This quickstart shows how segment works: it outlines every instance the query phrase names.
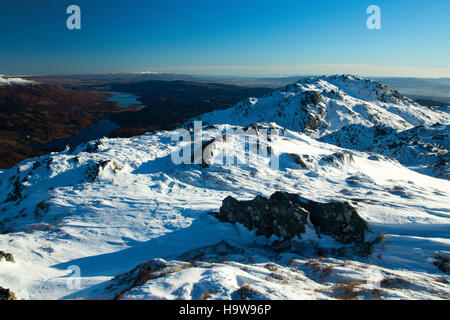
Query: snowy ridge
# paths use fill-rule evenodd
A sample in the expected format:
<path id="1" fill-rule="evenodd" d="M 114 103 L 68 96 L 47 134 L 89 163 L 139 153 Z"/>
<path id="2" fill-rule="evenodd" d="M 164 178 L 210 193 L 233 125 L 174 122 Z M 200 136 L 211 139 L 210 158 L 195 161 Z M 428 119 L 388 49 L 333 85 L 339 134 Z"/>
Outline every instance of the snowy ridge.
<path id="1" fill-rule="evenodd" d="M 0 282 L 2 286 L 11 288 L 18 297 L 28 299 L 116 298 L 125 299 L 203 299 L 320 299 L 357 298 L 448 299 L 450 277 L 435 265 L 438 254 L 449 255 L 450 248 L 450 181 L 429 177 L 407 169 L 395 160 L 382 156 L 374 158 L 371 154 L 345 149 L 318 141 L 305 134 L 278 127 L 274 124 L 254 124 L 280 128 L 281 135 L 272 137 L 270 144 L 273 153 L 279 155 L 280 166 L 277 170 L 268 166 L 270 158 L 254 154 L 249 162 L 241 165 L 222 165 L 222 150 L 240 157 L 240 136 L 230 136 L 216 143 L 207 168 L 197 165 L 174 165 L 170 154 L 182 147 L 171 141 L 177 132 L 158 132 L 128 139 L 104 139 L 61 152 L 25 161 L 0 174 L 0 249 L 14 255 L 16 263 L 0 261 Z M 248 200 L 260 195 L 268 197 L 276 191 L 288 191 L 316 201 L 340 200 L 352 202 L 371 230 L 367 237 L 373 240 L 382 232 L 387 232 L 370 256 L 334 257 L 320 259 L 312 253 L 311 247 L 338 248 L 343 247 L 329 236 L 312 233 L 291 242 L 293 250 L 274 250 L 281 239 L 258 236 L 241 226 L 221 222 L 208 214 L 219 209 L 223 199 L 230 195 L 241 200 Z M 81 287 L 73 288 L 65 284 L 71 273 L 70 266 L 77 266 L 81 274 Z M 204 141 L 233 126 L 219 125 L 214 128 L 204 128 Z M 289 154 L 295 154 L 305 161 L 306 166 L 299 165 Z M 338 161 L 329 161 L 337 154 L 347 154 Z"/>
<path id="2" fill-rule="evenodd" d="M 7 78 L 1 75 L 0 76 L 0 87 L 5 86 L 22 86 L 35 85 L 39 83 L 37 82 L 28 80 L 21 78 Z"/>
<path id="3" fill-rule="evenodd" d="M 236 125 L 246 125 L 256 122 L 274 122 L 288 129 L 308 133 L 316 137 L 331 133 L 351 124 L 358 124 L 366 126 L 384 126 L 400 130 L 405 130 L 420 125 L 432 125 L 436 123 L 450 123 L 450 114 L 424 107 L 388 88 L 379 82 L 352 76 L 331 76 L 329 77 L 314 77 L 299 81 L 295 84 L 276 90 L 261 98 L 250 98 L 229 109 L 216 111 L 202 115 L 198 119 L 210 124 L 217 124 L 226 123 Z"/>
<path id="4" fill-rule="evenodd" d="M 418 126 L 408 130 L 397 132 L 391 128 L 387 127 L 367 127 L 359 125 L 353 125 L 347 126 L 338 131 L 325 136 L 318 140 L 329 143 L 345 148 L 373 153 L 375 157 L 379 154 L 397 159 L 402 164 L 421 173 L 445 179 L 450 179 L 450 141 L 449 137 L 450 131 L 450 125 L 444 125 L 436 124 L 432 126 Z"/>
<path id="5" fill-rule="evenodd" d="M 426 174 L 447 179 L 449 170 L 448 150 L 443 141 L 448 139 L 450 119 L 450 114 L 443 109 L 424 107 L 392 90 L 378 81 L 374 81 L 351 75 L 336 75 L 327 77 L 311 77 L 272 92 L 261 98 L 250 98 L 226 110 L 216 111 L 202 115 L 195 120 L 201 120 L 207 124 L 217 124 L 226 123 L 236 125 L 249 125 L 256 122 L 274 122 L 286 128 L 307 134 L 322 141 L 350 149 L 362 151 L 372 151 L 393 157 L 405 165 Z M 391 136 L 377 142 L 374 136 L 379 127 L 384 129 L 383 133 Z M 428 134 L 415 135 L 415 127 L 433 128 Z M 385 150 L 385 143 L 390 142 L 391 146 L 398 138 L 403 141 L 400 146 Z M 444 137 L 433 141 L 422 141 L 421 139 L 431 135 Z M 435 131 L 439 124 L 445 125 L 439 134 Z M 374 144 L 379 146 L 367 149 Z M 404 130 L 405 134 L 396 134 Z"/>

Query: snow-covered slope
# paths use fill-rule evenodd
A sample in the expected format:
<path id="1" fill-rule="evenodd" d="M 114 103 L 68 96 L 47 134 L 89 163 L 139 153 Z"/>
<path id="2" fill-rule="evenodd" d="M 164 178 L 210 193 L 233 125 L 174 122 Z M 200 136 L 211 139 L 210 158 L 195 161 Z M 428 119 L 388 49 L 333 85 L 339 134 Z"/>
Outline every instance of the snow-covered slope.
<path id="1" fill-rule="evenodd" d="M 360 151 L 372 152 L 375 155 L 380 154 L 397 159 L 399 162 L 408 167 L 422 173 L 441 178 L 450 179 L 450 141 L 449 137 L 450 131 L 450 125 L 436 124 L 432 126 L 418 126 L 408 130 L 397 132 L 393 129 L 388 127 L 368 127 L 360 125 L 353 125 L 347 126 L 338 131 L 322 137 L 318 140 L 342 147 Z"/>
<path id="2" fill-rule="evenodd" d="M 403 130 L 422 125 L 432 125 L 436 123 L 450 123 L 450 117 L 448 113 L 424 107 L 392 90 L 379 82 L 361 78 L 356 76 L 342 75 L 343 76 L 314 77 L 299 81 L 295 84 L 276 90 L 261 98 L 250 98 L 229 109 L 216 111 L 202 115 L 198 119 L 210 124 L 218 124 L 225 123 L 235 125 L 246 125 L 256 122 L 274 122 L 286 128 L 297 131 L 304 132 L 316 137 L 334 132 L 345 126 L 356 124 L 367 126 L 384 126 L 399 130 Z"/>
<path id="3" fill-rule="evenodd" d="M 8 77 L 8 78 L 1 75 L 0 76 L 0 87 L 5 86 L 19 86 L 34 85 L 38 83 L 38 82 L 28 80 L 21 78 L 14 78 Z"/>
<path id="4" fill-rule="evenodd" d="M 273 135 L 269 143 L 273 154 L 279 156 L 279 169 L 269 167 L 270 157 L 251 154 L 250 161 L 240 165 L 223 165 L 221 150 L 242 158 L 241 136 L 230 136 L 215 143 L 209 166 L 174 164 L 170 154 L 180 148 L 172 140 L 176 132 L 158 132 L 128 139 L 106 139 L 63 152 L 28 160 L 0 174 L 0 250 L 14 254 L 15 263 L 0 261 L 0 286 L 12 289 L 19 298 L 32 299 L 91 298 L 155 299 L 198 298 L 225 299 L 256 298 L 281 299 L 387 298 L 449 299 L 450 277 L 436 266 L 450 251 L 450 181 L 429 177 L 407 169 L 398 162 L 381 155 L 376 157 L 363 152 L 345 150 L 333 145 L 320 142 L 305 134 L 278 127 L 283 134 Z M 221 222 L 207 213 L 219 210 L 223 199 L 229 196 L 246 201 L 258 195 L 269 196 L 276 191 L 288 191 L 316 201 L 350 201 L 372 230 L 367 236 L 370 241 L 383 232 L 387 234 L 374 246 L 372 255 L 319 258 L 309 249 L 316 246 L 326 248 L 343 247 L 331 237 L 312 233 L 299 240 L 293 240 L 290 248 L 281 250 L 279 239 L 258 236 L 241 226 Z M 204 131 L 205 141 L 232 126 L 227 125 L 221 125 Z M 70 276 L 73 271 L 80 272 L 81 282 L 79 288 Z M 298 164 L 290 154 L 295 154 L 304 161 L 305 166 Z M 400 126 L 402 121 L 390 119 Z"/>
<path id="5" fill-rule="evenodd" d="M 220 124 L 247 125 L 257 122 L 274 122 L 286 128 L 307 134 L 312 137 L 347 148 L 362 151 L 372 151 L 393 157 L 406 166 L 423 173 L 446 179 L 449 178 L 450 163 L 448 159 L 448 149 L 443 140 L 448 141 L 450 114 L 443 109 L 424 107 L 392 90 L 379 82 L 348 75 L 316 77 L 301 80 L 294 84 L 272 92 L 261 98 L 250 98 L 229 109 L 216 111 L 202 115 L 195 120 L 201 120 L 206 124 Z M 374 134 L 380 132 L 387 137 L 376 140 Z M 432 141 L 427 138 L 439 136 L 443 138 Z M 399 140 L 403 141 L 399 147 L 392 144 Z M 416 134 L 422 130 L 428 130 L 427 134 Z M 438 129 L 440 123 L 445 126 Z M 392 148 L 387 149 L 387 142 Z M 406 133 L 396 134 L 402 131 Z M 424 127 L 430 129 L 419 129 Z"/>

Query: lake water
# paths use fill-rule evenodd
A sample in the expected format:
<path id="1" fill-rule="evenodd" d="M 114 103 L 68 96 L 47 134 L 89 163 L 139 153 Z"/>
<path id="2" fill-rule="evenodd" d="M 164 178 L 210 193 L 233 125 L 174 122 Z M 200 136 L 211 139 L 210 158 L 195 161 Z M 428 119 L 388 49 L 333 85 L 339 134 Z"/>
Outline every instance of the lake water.
<path id="1" fill-rule="evenodd" d="M 137 100 L 138 96 L 129 93 L 117 92 L 108 92 L 108 93 L 114 94 L 114 96 L 107 99 L 109 101 L 118 103 L 119 107 L 126 107 L 134 105 L 142 105 L 142 102 L 141 102 Z"/>
<path id="2" fill-rule="evenodd" d="M 62 139 L 58 139 L 50 142 L 42 146 L 33 146 L 32 149 L 39 149 L 43 148 L 47 149 L 58 148 L 63 148 L 67 145 L 74 147 L 92 140 L 95 140 L 103 137 L 107 137 L 113 133 L 119 126 L 113 122 L 107 119 L 103 119 L 98 122 L 93 124 L 87 129 L 81 130 L 75 135 L 71 137 Z M 142 105 L 142 103 L 137 100 L 138 96 L 132 94 L 120 92 L 107 92 L 115 95 L 107 99 L 108 101 L 117 102 L 120 107 L 126 107 L 134 105 Z"/>
<path id="3" fill-rule="evenodd" d="M 68 138 L 58 139 L 50 142 L 38 148 L 63 148 L 67 145 L 74 147 L 86 142 L 108 136 L 115 130 L 119 128 L 119 126 L 113 122 L 107 119 L 103 119 L 98 122 L 91 125 L 88 129 L 80 130 L 77 134 L 73 136 Z"/>

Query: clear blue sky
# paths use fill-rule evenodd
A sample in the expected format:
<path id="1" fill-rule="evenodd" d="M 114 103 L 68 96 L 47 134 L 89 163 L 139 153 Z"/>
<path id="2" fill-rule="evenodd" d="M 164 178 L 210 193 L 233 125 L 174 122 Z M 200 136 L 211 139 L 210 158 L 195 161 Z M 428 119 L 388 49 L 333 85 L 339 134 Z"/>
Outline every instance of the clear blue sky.
<path id="1" fill-rule="evenodd" d="M 344 0 L 291 1 L 245 0 L 158 0 L 107 0 L 0 0 L 0 74 L 55 74 L 132 72 L 149 71 L 206 74 L 241 75 L 269 75 L 351 73 L 365 75 L 450 77 L 450 0 L 416 0 Z M 69 31 L 66 27 L 66 7 L 74 3 L 81 7 L 82 30 Z M 382 30 L 368 30 L 366 26 L 366 9 L 371 3 L 381 7 Z"/>

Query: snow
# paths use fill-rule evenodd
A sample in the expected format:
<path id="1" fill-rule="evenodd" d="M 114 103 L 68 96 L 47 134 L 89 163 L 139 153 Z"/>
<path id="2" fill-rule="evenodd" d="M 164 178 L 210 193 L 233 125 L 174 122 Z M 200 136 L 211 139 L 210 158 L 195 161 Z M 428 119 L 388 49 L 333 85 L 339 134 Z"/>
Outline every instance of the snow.
<path id="1" fill-rule="evenodd" d="M 322 137 L 318 140 L 347 148 L 360 151 L 366 151 L 394 158 L 405 166 L 422 173 L 441 178 L 450 179 L 450 156 L 449 152 L 450 146 L 448 137 L 450 130 L 450 125 L 446 124 L 436 124 L 432 126 L 419 126 L 405 131 L 397 132 L 391 128 L 387 127 L 369 127 L 358 125 L 353 125 L 345 127 L 338 131 Z"/>
<path id="2" fill-rule="evenodd" d="M 20 86 L 33 85 L 37 84 L 37 82 L 28 80 L 21 78 L 13 78 L 9 77 L 7 78 L 1 75 L 0 76 L 0 87 L 5 86 Z"/>
<path id="3" fill-rule="evenodd" d="M 314 77 L 302 80 L 295 84 L 272 92 L 261 98 L 250 98 L 229 109 L 216 111 L 202 115 L 197 118 L 208 124 L 219 124 L 248 125 L 255 122 L 274 122 L 288 129 L 305 132 L 315 137 L 320 137 L 337 131 L 348 125 L 378 126 L 382 125 L 398 130 L 404 130 L 421 125 L 432 125 L 436 123 L 450 123 L 450 115 L 445 112 L 424 107 L 386 87 L 377 81 L 368 80 L 353 76 L 331 76 L 329 77 Z M 317 130 L 310 130 L 309 125 L 312 119 L 318 119 L 320 124 Z M 317 93 L 320 101 L 316 103 L 307 99 L 311 93 Z"/>
<path id="4" fill-rule="evenodd" d="M 221 151 L 241 157 L 240 136 L 231 135 L 215 144 L 210 166 L 175 164 L 171 161 L 171 153 L 183 147 L 174 143 L 178 131 L 160 131 L 126 139 L 103 139 L 60 152 L 24 161 L 10 169 L 0 171 L 0 250 L 14 255 L 16 263 L 0 261 L 0 286 L 11 289 L 21 299 L 112 299 L 120 292 L 120 299 L 374 299 L 449 299 L 450 277 L 433 263 L 437 253 L 450 255 L 450 181 L 413 171 L 395 159 L 361 150 L 346 149 L 315 139 L 316 135 L 301 130 L 286 118 L 284 123 L 264 121 L 253 126 L 279 128 L 280 135 L 273 135 L 270 143 L 273 153 L 280 156 L 280 169 L 270 167 L 270 157 L 252 154 L 249 162 L 237 165 L 223 164 Z M 208 214 L 219 209 L 224 198 L 232 196 L 240 200 L 248 200 L 258 195 L 269 196 L 276 191 L 287 191 L 315 201 L 349 201 L 368 224 L 371 232 L 367 235 L 370 241 L 383 232 L 387 233 L 370 256 L 320 258 L 311 254 L 311 246 L 317 244 L 324 248 L 341 247 L 333 238 L 310 233 L 296 240 L 303 252 L 276 252 L 272 245 L 279 239 L 260 236 L 242 226 L 223 223 Z M 214 128 L 202 128 L 205 140 L 237 126 L 259 121 L 264 113 L 270 118 L 269 98 L 277 107 L 279 99 L 292 99 L 285 110 L 294 105 L 301 88 L 315 89 L 332 86 L 344 91 L 345 87 L 340 81 L 325 78 L 291 86 L 294 93 L 277 93 L 203 117 L 217 123 L 224 120 Z M 133 268 L 152 259 L 165 267 L 159 274 L 135 283 Z M 347 90 L 359 98 L 346 97 L 347 108 L 352 111 L 354 99 L 368 98 L 370 107 L 379 108 L 381 104 L 371 86 Z M 392 116 L 386 110 L 386 117 L 395 132 L 412 127 L 411 117 Z M 291 153 L 309 157 L 304 169 L 285 156 Z M 80 287 L 69 286 L 74 265 L 80 270 Z M 347 154 L 342 162 L 330 163 L 322 159 L 340 152 Z M 399 100 L 399 105 L 409 104 L 412 114 L 420 115 L 423 107 Z M 245 105 L 256 112 L 238 119 L 238 110 Z M 431 123 L 442 114 L 430 111 L 422 121 Z M 364 124 L 369 120 L 348 111 L 345 115 Z M 327 115 L 329 123 L 337 129 L 341 125 L 332 119 L 337 113 Z M 121 275 L 130 282 L 118 284 L 116 276 Z M 346 81 L 363 81 L 356 77 Z M 319 136 L 332 131 L 325 129 Z"/>
<path id="5" fill-rule="evenodd" d="M 380 269 L 382 274 L 392 274 L 423 279 L 424 289 L 401 296 L 437 298 L 432 288 L 445 285 L 434 280 L 444 276 L 429 260 L 437 251 L 450 252 L 450 182 L 416 173 L 389 159 L 369 160 L 367 154 L 352 152 L 354 160 L 341 167 L 321 162 L 321 158 L 343 150 L 335 146 L 319 142 L 302 133 L 286 130 L 284 136 L 274 137 L 272 145 L 276 153 L 308 154 L 313 160 L 307 170 L 293 166 L 275 170 L 268 167 L 268 158 L 254 157 L 254 162 L 238 166 L 222 165 L 216 157 L 209 168 L 193 165 L 175 165 L 169 160 L 170 152 L 178 148 L 170 141 L 175 132 L 159 132 L 129 139 L 103 139 L 96 153 L 84 152 L 82 145 L 72 154 L 67 151 L 25 161 L 2 174 L 1 201 L 11 192 L 11 181 L 28 177 L 23 191 L 24 199 L 18 202 L 6 202 L 1 205 L 3 229 L 13 228 L 16 232 L 0 235 L 0 249 L 13 253 L 17 263 L 0 263 L 0 280 L 3 286 L 11 287 L 19 297 L 27 299 L 96 298 L 91 289 L 149 259 L 159 258 L 175 260 L 186 251 L 215 244 L 223 240 L 249 251 L 250 261 L 223 265 L 219 263 L 187 269 L 154 280 L 130 291 L 122 298 L 198 298 L 200 288 L 219 291 L 215 298 L 236 298 L 235 291 L 249 281 L 261 297 L 279 299 L 309 298 L 314 299 L 333 298 L 332 289 L 335 283 L 319 283 L 311 274 L 301 269 L 291 274 L 286 259 L 263 256 L 271 240 L 260 237 L 240 226 L 222 223 L 207 214 L 219 208 L 223 199 L 230 194 L 240 199 L 250 199 L 259 194 L 267 196 L 278 190 L 293 192 L 314 200 L 365 198 L 357 204 L 359 212 L 373 230 L 372 238 L 384 230 L 389 233 L 377 251 L 381 258 L 358 258 L 354 260 Z M 254 275 L 259 259 L 274 263 L 293 278 L 288 291 L 276 281 L 265 280 L 266 274 Z M 108 163 L 94 182 L 86 178 L 85 171 L 97 161 L 113 160 L 121 170 L 114 171 L 114 163 Z M 71 290 L 65 285 L 71 264 L 81 269 L 81 290 Z M 220 147 L 238 153 L 236 137 L 231 137 Z M 47 213 L 36 208 L 43 200 L 50 205 Z M 372 270 L 362 268 L 361 277 L 372 277 Z M 359 184 L 348 184 L 348 177 L 360 177 Z M 354 271 L 353 261 L 343 260 L 350 270 Z M 43 164 L 33 170 L 33 164 L 37 161 Z M 251 252 L 253 246 L 261 246 L 257 252 Z M 307 258 L 296 255 L 296 259 L 303 262 Z M 421 248 L 419 256 L 414 248 Z M 214 134 L 206 130 L 205 136 Z"/>

